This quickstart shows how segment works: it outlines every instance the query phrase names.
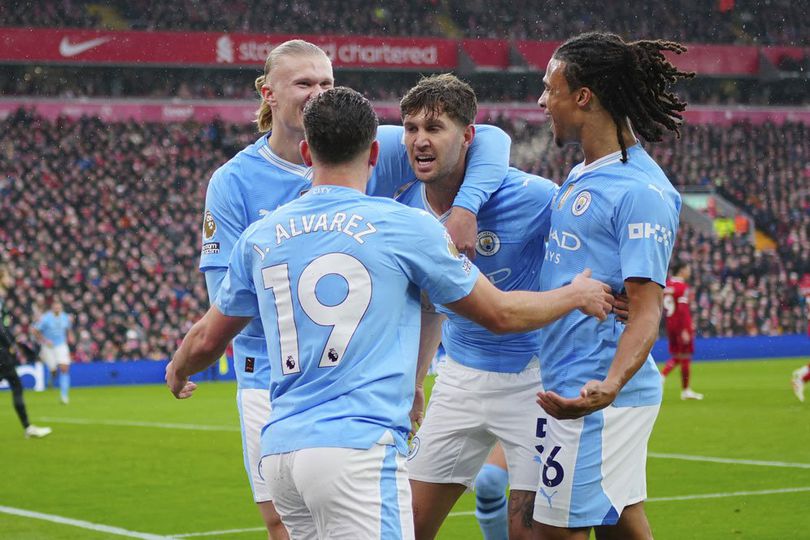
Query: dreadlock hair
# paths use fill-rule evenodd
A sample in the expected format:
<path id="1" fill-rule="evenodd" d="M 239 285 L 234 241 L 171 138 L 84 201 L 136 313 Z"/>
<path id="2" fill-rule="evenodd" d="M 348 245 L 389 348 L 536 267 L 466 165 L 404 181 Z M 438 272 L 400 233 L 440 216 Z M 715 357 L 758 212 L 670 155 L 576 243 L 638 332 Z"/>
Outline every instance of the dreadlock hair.
<path id="1" fill-rule="evenodd" d="M 256 119 L 254 120 L 260 133 L 266 133 L 272 129 L 272 111 L 270 105 L 266 103 L 262 95 L 262 88 L 268 79 L 273 68 L 280 57 L 285 56 L 319 55 L 326 56 L 326 53 L 316 45 L 306 41 L 298 39 L 294 39 L 282 43 L 271 50 L 266 59 L 263 74 L 255 79 L 254 86 L 258 93 L 261 101 L 259 108 L 256 112 Z"/>
<path id="2" fill-rule="evenodd" d="M 641 40 L 633 42 L 626 42 L 616 34 L 601 32 L 588 32 L 567 40 L 553 53 L 555 58 L 565 63 L 563 72 L 570 89 L 588 87 L 598 96 L 601 103 L 613 119 L 622 153 L 622 162 L 627 163 L 627 151 L 621 133 L 624 122 L 628 119 L 633 127 L 646 141 L 657 142 L 661 140 L 664 128 L 680 136 L 680 127 L 683 121 L 682 113 L 688 104 L 670 91 L 669 87 L 679 79 L 693 78 L 696 73 L 681 71 L 666 59 L 662 51 L 669 51 L 680 54 L 686 51 L 686 47 L 676 42 L 661 40 Z"/>

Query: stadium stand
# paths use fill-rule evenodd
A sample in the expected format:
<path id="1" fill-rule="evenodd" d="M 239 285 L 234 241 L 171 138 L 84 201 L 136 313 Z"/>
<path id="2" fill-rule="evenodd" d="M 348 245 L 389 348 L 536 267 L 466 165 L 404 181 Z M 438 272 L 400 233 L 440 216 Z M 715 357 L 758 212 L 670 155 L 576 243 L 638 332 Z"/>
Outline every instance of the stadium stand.
<path id="1" fill-rule="evenodd" d="M 370 3 L 361 0 L 233 1 L 218 0 L 207 2 L 188 0 L 173 2 L 146 0 L 106 2 L 104 10 L 91 0 L 62 1 L 33 0 L 26 3 L 28 9 L 16 9 L 9 3 L 0 8 L 0 26 L 21 27 L 129 28 L 134 29 L 285 33 L 290 32 L 290 21 L 295 21 L 295 31 L 301 33 L 411 36 L 423 35 L 455 37 L 558 40 L 586 30 L 608 28 L 616 32 L 641 38 L 665 35 L 669 38 L 688 42 L 810 45 L 810 27 L 804 3 L 787 0 L 758 1 L 754 0 L 678 0 L 661 4 L 636 0 L 619 3 L 589 0 L 574 3 L 561 0 L 404 0 Z"/>
<path id="2" fill-rule="evenodd" d="M 196 269 L 201 208 L 207 177 L 221 162 L 254 138 L 252 125 L 194 124 L 106 123 L 93 119 L 47 121 L 23 109 L 2 121 L 0 172 L 2 262 L 12 279 L 4 308 L 17 314 L 21 335 L 52 294 L 61 292 L 68 310 L 76 315 L 74 351 L 77 359 L 165 358 L 207 304 L 204 284 Z M 809 226 L 810 139 L 803 124 L 753 126 L 745 123 L 729 126 L 687 126 L 682 137 L 653 146 L 653 153 L 679 187 L 709 184 L 754 215 L 757 224 L 779 241 L 777 251 L 757 251 L 744 237 L 713 238 L 684 224 L 675 253 L 692 265 L 696 296 L 696 324 L 701 336 L 766 335 L 803 332 L 806 326 L 799 279 L 810 270 Z M 574 147 L 556 148 L 546 126 L 503 120 L 502 125 L 514 138 L 512 161 L 517 166 L 560 182 L 579 157 Z"/>
<path id="3" fill-rule="evenodd" d="M 665 3 L 540 0 L 402 0 L 370 4 L 361 0 L 199 1 L 112 0 L 108 2 L 31 0 L 24 9 L 0 3 L 0 29 L 10 36 L 48 34 L 53 52 L 35 63 L 18 51 L 4 57 L 0 91 L 4 115 L 19 102 L 84 105 L 103 102 L 108 110 L 163 106 L 162 123 L 51 116 L 21 109 L 0 120 L 0 211 L 0 280 L 3 308 L 13 313 L 21 337 L 52 295 L 59 294 L 76 317 L 72 348 L 77 361 L 165 358 L 208 304 L 203 280 L 196 270 L 201 207 L 210 172 L 257 136 L 248 121 L 256 97 L 250 81 L 260 72 L 262 54 L 244 61 L 220 60 L 220 45 L 233 55 L 240 45 L 266 45 L 274 33 L 354 36 L 335 43 L 383 42 L 378 36 L 427 36 L 452 53 L 450 64 L 369 67 L 361 62 L 335 64 L 337 83 L 354 87 L 396 114 L 398 99 L 423 73 L 453 68 L 474 86 L 482 104 L 511 102 L 524 112 L 493 119 L 513 136 L 512 164 L 560 183 L 580 157 L 573 147 L 557 149 L 535 106 L 543 70 L 554 41 L 588 29 L 605 28 L 636 38 L 655 36 L 720 47 L 694 46 L 692 60 L 699 76 L 678 88 L 692 106 L 782 105 L 782 118 L 810 104 L 807 73 L 810 48 L 810 22 L 801 3 L 788 0 L 677 0 Z M 718 116 L 685 125 L 682 136 L 649 147 L 679 190 L 700 189 L 729 201 L 757 226 L 757 236 L 741 234 L 731 216 L 713 220 L 719 235 L 684 222 L 674 256 L 690 263 L 696 296 L 695 319 L 699 336 L 770 335 L 806 332 L 805 297 L 810 291 L 810 137 L 807 123 L 729 122 Z M 202 63 L 148 59 L 135 67 L 109 60 L 121 51 L 99 47 L 85 53 L 101 55 L 94 61 L 61 53 L 61 43 L 82 43 L 84 33 L 61 32 L 70 28 L 131 31 L 148 42 L 156 31 L 218 32 L 214 34 L 162 34 L 209 45 Z M 195 107 L 207 100 L 217 105 L 238 103 L 247 113 L 240 123 L 200 122 Z M 514 120 L 530 108 L 538 113 L 531 121 Z M 108 46 L 116 42 L 112 32 L 97 32 Z M 491 45 L 501 52 L 478 56 Z"/>
<path id="4" fill-rule="evenodd" d="M 21 336 L 54 294 L 61 294 L 67 311 L 75 315 L 74 331 L 77 359 L 165 358 L 178 345 L 178 341 L 207 305 L 206 290 L 195 268 L 199 255 L 197 241 L 206 178 L 228 157 L 222 150 L 222 139 L 243 133 L 251 140 L 250 127 L 119 123 L 107 125 L 96 119 L 49 122 L 21 110 L 1 122 L 3 156 L 0 160 L 0 211 L 4 217 L 0 233 L 3 261 L 13 281 L 3 308 L 16 315 Z"/>

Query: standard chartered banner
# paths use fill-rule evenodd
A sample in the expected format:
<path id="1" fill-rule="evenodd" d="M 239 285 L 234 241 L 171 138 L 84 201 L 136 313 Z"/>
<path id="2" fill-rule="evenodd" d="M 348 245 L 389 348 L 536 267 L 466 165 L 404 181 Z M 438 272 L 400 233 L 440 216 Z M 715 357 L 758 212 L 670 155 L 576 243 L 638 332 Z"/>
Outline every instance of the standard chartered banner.
<path id="1" fill-rule="evenodd" d="M 0 32 L 0 61 L 101 64 L 119 65 L 140 64 L 191 66 L 200 65 L 241 66 L 262 66 L 269 52 L 277 45 L 290 39 L 302 38 L 318 45 L 329 55 L 336 67 L 443 70 L 456 68 L 458 61 L 458 41 L 436 38 L 385 38 L 354 36 L 283 35 L 201 32 L 163 32 L 2 28 Z"/>
<path id="2" fill-rule="evenodd" d="M 417 38 L 389 37 L 301 35 L 197 32 L 112 31 L 87 29 L 0 28 L 0 63 L 63 63 L 97 65 L 222 66 L 262 66 L 269 52 L 280 43 L 293 38 L 302 38 L 319 45 L 330 57 L 337 68 L 441 71 L 458 69 L 460 58 L 478 68 L 501 70 L 516 68 L 542 72 L 559 42 L 545 41 L 484 39 L 480 40 L 458 40 L 427 37 Z M 760 59 L 765 58 L 774 66 L 787 57 L 801 63 L 810 53 L 810 47 L 780 46 L 776 47 L 690 44 L 688 52 L 682 55 L 666 54 L 678 68 L 697 71 L 700 75 L 756 75 L 762 68 Z"/>

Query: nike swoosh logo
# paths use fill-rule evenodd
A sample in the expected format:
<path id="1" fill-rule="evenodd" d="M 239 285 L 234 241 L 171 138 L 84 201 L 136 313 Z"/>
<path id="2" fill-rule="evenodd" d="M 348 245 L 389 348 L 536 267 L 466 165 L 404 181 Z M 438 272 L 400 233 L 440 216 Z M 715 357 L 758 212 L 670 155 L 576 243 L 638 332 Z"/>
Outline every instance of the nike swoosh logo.
<path id="1" fill-rule="evenodd" d="M 64 57 L 72 57 L 110 41 L 111 37 L 102 37 L 83 42 L 75 43 L 71 43 L 69 38 L 65 35 L 62 39 L 59 45 L 59 52 Z"/>

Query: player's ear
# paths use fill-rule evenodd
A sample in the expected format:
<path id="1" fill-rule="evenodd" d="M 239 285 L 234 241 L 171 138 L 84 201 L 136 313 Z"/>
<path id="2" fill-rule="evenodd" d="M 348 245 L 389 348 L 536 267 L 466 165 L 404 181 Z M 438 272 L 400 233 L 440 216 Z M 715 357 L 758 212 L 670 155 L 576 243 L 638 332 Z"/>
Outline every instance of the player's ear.
<path id="1" fill-rule="evenodd" d="M 474 139 L 475 135 L 475 127 L 472 123 L 466 126 L 464 133 L 464 143 L 466 147 L 469 147 L 472 143 Z"/>
<path id="2" fill-rule="evenodd" d="M 377 164 L 379 157 L 379 142 L 375 139 L 370 146 L 369 160 L 369 164 L 372 168 Z"/>
<path id="3" fill-rule="evenodd" d="M 269 83 L 265 83 L 261 88 L 261 93 L 263 100 L 271 106 L 275 104 L 275 98 L 272 87 Z"/>
<path id="4" fill-rule="evenodd" d="M 595 99 L 595 95 L 590 88 L 583 86 L 576 91 L 576 102 L 579 107 L 584 109 L 591 105 Z"/>
<path id="5" fill-rule="evenodd" d="M 311 167 L 313 163 L 309 146 L 305 138 L 300 142 L 299 146 L 299 150 L 303 160 L 305 164 L 309 167 Z"/>

